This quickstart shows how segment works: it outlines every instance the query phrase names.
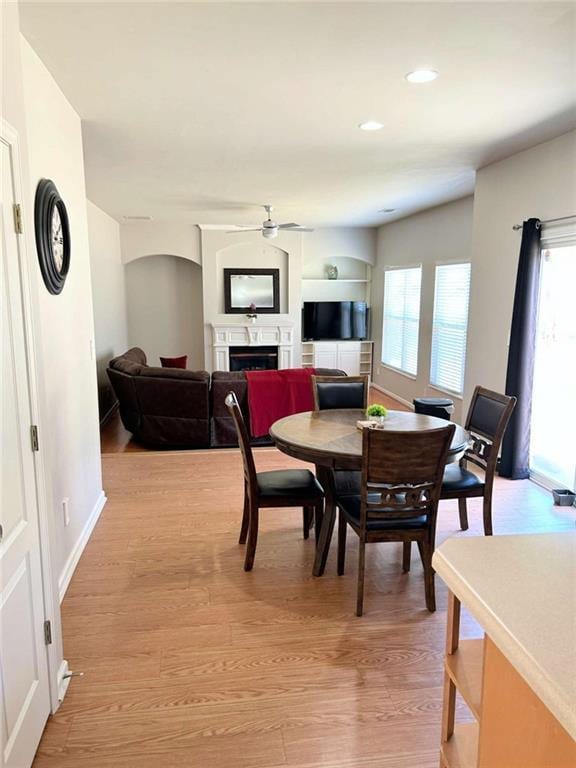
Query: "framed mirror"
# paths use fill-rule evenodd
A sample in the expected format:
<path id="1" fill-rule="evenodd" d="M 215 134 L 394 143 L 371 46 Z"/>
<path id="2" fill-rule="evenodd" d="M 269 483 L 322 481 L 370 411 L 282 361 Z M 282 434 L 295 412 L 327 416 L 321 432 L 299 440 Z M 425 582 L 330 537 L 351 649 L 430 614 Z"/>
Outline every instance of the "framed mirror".
<path id="1" fill-rule="evenodd" d="M 257 314 L 280 314 L 279 299 L 279 269 L 246 269 L 224 268 L 225 314 L 245 314 L 251 311 Z"/>

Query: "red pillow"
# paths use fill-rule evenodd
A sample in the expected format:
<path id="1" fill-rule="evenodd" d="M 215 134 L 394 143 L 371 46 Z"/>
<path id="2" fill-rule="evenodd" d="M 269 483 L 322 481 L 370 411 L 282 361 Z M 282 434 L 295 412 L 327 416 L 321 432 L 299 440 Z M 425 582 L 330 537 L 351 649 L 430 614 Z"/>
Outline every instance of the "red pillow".
<path id="1" fill-rule="evenodd" d="M 186 369 L 187 365 L 187 355 L 176 357 L 160 357 L 161 365 L 164 368 L 171 368 Z"/>

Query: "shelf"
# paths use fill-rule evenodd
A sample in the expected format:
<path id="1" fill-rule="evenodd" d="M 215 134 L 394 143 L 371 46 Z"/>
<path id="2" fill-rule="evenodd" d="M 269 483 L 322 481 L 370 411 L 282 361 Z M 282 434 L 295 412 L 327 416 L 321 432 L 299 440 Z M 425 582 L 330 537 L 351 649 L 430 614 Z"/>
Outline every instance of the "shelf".
<path id="1" fill-rule="evenodd" d="M 443 761 L 443 765 L 447 768 L 476 768 L 478 761 L 478 744 L 479 726 L 474 723 L 467 723 L 455 725 L 453 734 L 449 741 L 441 744 L 441 756 Z"/>
<path id="2" fill-rule="evenodd" d="M 458 691 L 478 721 L 480 717 L 482 687 L 484 644 L 484 639 L 461 640 L 459 646 L 454 654 L 446 655 L 445 664 L 446 671 L 454 683 Z"/>

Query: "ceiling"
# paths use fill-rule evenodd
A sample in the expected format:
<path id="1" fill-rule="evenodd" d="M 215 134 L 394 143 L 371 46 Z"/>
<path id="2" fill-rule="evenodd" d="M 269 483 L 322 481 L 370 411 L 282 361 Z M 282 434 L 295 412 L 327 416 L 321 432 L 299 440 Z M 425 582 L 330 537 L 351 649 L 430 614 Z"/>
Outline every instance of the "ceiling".
<path id="1" fill-rule="evenodd" d="M 25 3 L 21 7 L 22 30 L 83 120 L 88 195 L 91 200 L 122 222 L 125 215 L 211 224 L 248 224 L 263 220 L 257 205 L 273 203 L 277 220 L 319 226 L 354 226 L 375 225 L 471 193 L 476 168 L 563 133 L 576 125 L 575 26 L 573 3 L 431 3 L 288 3 L 133 3 Z M 421 66 L 436 69 L 441 76 L 430 84 L 416 85 L 406 82 L 404 74 Z M 356 128 L 366 118 L 384 122 L 383 130 L 369 133 Z M 397 209 L 391 216 L 381 212 L 384 208 Z"/>

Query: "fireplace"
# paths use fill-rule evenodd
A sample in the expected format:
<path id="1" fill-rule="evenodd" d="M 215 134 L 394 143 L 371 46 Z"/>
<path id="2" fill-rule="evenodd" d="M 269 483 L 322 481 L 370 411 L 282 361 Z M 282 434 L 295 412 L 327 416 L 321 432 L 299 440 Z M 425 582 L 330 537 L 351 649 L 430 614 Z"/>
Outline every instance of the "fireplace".
<path id="1" fill-rule="evenodd" d="M 229 348 L 229 371 L 256 370 L 274 370 L 278 368 L 278 347 L 274 346 L 240 346 Z"/>

